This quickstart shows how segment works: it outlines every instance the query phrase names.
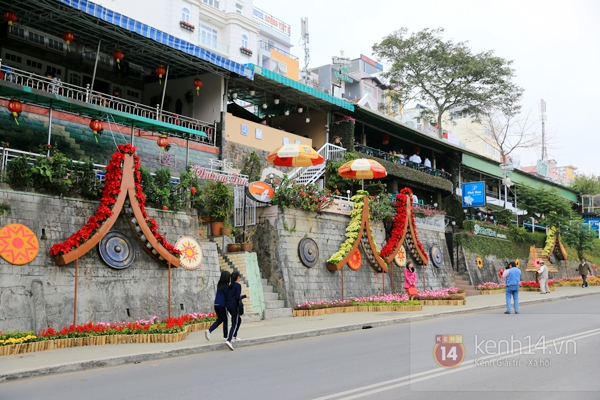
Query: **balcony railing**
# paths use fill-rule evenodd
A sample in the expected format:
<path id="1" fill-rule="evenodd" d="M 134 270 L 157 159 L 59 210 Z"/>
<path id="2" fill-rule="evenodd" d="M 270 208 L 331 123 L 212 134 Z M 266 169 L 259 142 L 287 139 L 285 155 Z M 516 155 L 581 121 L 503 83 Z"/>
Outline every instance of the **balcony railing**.
<path id="1" fill-rule="evenodd" d="M 299 58 L 275 46 L 270 44 L 266 41 L 260 40 L 259 43 L 259 48 L 269 51 L 272 49 L 292 59 L 297 61 L 298 59 Z"/>
<path id="2" fill-rule="evenodd" d="M 66 83 L 56 79 L 47 78 L 39 75 L 3 65 L 0 59 L 0 70 L 4 75 L 4 80 L 9 82 L 60 95 L 67 98 L 116 110 L 125 113 L 136 115 L 148 119 L 155 120 L 206 133 L 207 137 L 203 137 L 199 135 L 191 135 L 190 140 L 207 144 L 215 145 L 216 124 L 210 124 L 206 122 L 160 109 L 160 105 L 152 107 L 92 90 L 88 84 L 86 88 Z"/>
<path id="3" fill-rule="evenodd" d="M 229 54 L 229 45 L 210 38 L 210 37 L 201 35 L 200 33 L 199 38 L 199 42 L 203 45 L 210 48 L 214 49 L 220 52 L 225 54 Z"/>

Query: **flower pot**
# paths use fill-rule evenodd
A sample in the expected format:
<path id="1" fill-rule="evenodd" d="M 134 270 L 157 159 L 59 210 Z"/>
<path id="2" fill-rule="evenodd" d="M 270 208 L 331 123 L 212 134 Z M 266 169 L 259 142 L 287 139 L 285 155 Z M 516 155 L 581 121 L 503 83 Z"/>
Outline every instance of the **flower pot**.
<path id="1" fill-rule="evenodd" d="M 221 235 L 221 231 L 223 224 L 223 222 L 211 222 L 211 228 L 212 234 L 213 236 L 217 236 Z"/>
<path id="2" fill-rule="evenodd" d="M 228 236 L 233 232 L 233 228 L 231 227 L 222 227 L 221 230 L 221 235 L 224 236 Z"/>
<path id="3" fill-rule="evenodd" d="M 241 249 L 242 251 L 251 252 L 253 248 L 253 243 L 242 243 L 241 245 Z"/>
<path id="4" fill-rule="evenodd" d="M 241 251 L 241 244 L 237 243 L 231 243 L 233 244 L 228 244 L 227 247 L 228 252 L 237 252 Z"/>

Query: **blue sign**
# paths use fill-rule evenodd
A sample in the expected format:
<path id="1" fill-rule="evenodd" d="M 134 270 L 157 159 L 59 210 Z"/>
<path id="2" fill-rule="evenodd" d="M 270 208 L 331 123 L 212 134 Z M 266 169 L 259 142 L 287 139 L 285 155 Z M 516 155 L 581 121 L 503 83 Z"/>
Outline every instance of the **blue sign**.
<path id="1" fill-rule="evenodd" d="M 585 224 L 589 224 L 587 225 L 592 229 L 597 232 L 600 230 L 600 218 L 585 218 L 584 221 Z"/>
<path id="2" fill-rule="evenodd" d="M 482 181 L 478 182 L 471 182 L 462 184 L 462 207 L 480 207 L 486 205 L 485 182 Z"/>

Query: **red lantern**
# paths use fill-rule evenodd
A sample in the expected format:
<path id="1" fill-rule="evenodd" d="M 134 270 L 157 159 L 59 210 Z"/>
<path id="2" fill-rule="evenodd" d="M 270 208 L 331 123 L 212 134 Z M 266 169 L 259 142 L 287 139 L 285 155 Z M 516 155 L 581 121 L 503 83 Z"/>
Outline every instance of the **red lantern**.
<path id="1" fill-rule="evenodd" d="M 196 195 L 196 191 L 197 191 L 196 187 L 192 186 L 191 188 L 190 186 L 190 191 L 192 196 Z"/>
<path id="2" fill-rule="evenodd" d="M 166 72 L 164 67 L 162 66 L 164 65 L 159 65 L 156 69 L 155 71 L 156 73 L 159 77 L 159 84 L 161 84 L 161 82 L 163 75 L 165 75 Z"/>
<path id="3" fill-rule="evenodd" d="M 120 69 L 120 61 L 124 58 L 124 54 L 118 49 L 116 49 L 113 53 L 113 57 L 116 61 L 119 69 Z"/>
<path id="4" fill-rule="evenodd" d="M 89 125 L 94 134 L 96 142 L 98 143 L 98 135 L 102 134 L 103 127 L 101 122 L 100 121 L 96 119 L 92 119 Z"/>
<path id="5" fill-rule="evenodd" d="M 203 86 L 203 81 L 198 78 L 197 77 L 194 81 L 194 85 L 196 89 L 197 93 L 198 97 L 199 96 L 199 92 L 201 87 Z"/>
<path id="6" fill-rule="evenodd" d="M 8 109 L 12 114 L 14 118 L 17 125 L 19 125 L 18 118 L 20 115 L 22 111 L 22 105 L 18 99 L 17 98 L 13 98 L 9 101 L 8 105 Z"/>
<path id="7" fill-rule="evenodd" d="M 9 28 L 9 32 L 13 31 L 12 30 L 12 24 L 17 21 L 18 18 L 16 13 L 11 9 L 9 9 L 9 10 L 5 12 L 4 17 L 5 20 L 8 21 Z"/>
<path id="8" fill-rule="evenodd" d="M 385 145 L 389 144 L 390 138 L 390 136 L 388 135 L 383 135 L 382 138 L 382 144 Z"/>
<path id="9" fill-rule="evenodd" d="M 70 50 L 70 43 L 74 40 L 74 36 L 71 31 L 67 30 L 62 35 L 63 40 L 66 42 L 68 49 L 69 52 Z"/>
<path id="10" fill-rule="evenodd" d="M 165 134 L 161 135 L 157 141 L 157 145 L 161 148 L 161 152 L 166 147 L 169 145 L 168 138 Z"/>

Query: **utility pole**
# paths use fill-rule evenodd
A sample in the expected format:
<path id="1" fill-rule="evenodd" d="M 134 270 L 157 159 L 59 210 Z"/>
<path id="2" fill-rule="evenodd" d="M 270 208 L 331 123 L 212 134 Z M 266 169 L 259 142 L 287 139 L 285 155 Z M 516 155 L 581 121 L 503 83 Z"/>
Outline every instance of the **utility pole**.
<path id="1" fill-rule="evenodd" d="M 305 55 L 305 62 L 304 71 L 305 77 L 304 75 L 305 84 L 309 84 L 308 83 L 310 79 L 309 68 L 308 68 L 310 60 L 309 47 L 309 36 L 308 21 L 308 17 L 304 17 L 306 18 L 301 18 L 301 33 L 302 45 L 304 49 Z"/>
<path id="2" fill-rule="evenodd" d="M 546 110 L 546 102 L 542 99 L 540 103 L 540 117 L 542 125 L 542 148 L 541 159 L 542 161 L 546 161 L 547 157 L 547 153 L 545 136 L 545 132 Z"/>

